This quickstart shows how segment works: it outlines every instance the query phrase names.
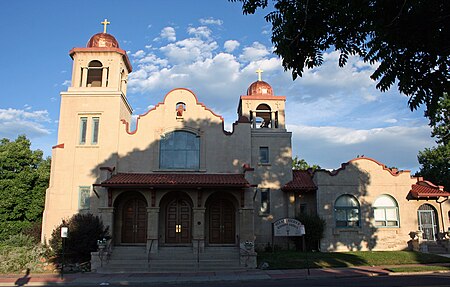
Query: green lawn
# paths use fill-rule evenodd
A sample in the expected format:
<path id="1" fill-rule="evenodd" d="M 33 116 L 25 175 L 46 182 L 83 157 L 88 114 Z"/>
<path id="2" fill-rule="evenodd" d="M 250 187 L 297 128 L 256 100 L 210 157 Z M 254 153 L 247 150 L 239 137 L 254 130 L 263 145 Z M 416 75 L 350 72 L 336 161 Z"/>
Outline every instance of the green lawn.
<path id="1" fill-rule="evenodd" d="M 307 268 L 307 261 L 310 268 L 344 267 L 353 266 L 369 266 L 392 265 L 419 264 L 444 263 L 450 263 L 450 258 L 448 258 L 436 255 L 409 251 L 378 251 L 356 252 L 323 253 L 319 252 L 307 252 L 309 253 L 290 251 L 279 251 L 274 253 L 268 252 L 258 252 L 258 263 L 267 262 L 270 269 L 276 269 Z"/>

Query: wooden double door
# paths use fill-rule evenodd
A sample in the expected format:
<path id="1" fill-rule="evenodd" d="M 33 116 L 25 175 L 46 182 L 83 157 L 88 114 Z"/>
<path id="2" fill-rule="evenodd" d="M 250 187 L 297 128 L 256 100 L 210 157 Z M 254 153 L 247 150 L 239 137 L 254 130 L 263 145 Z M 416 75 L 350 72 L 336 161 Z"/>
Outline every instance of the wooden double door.
<path id="1" fill-rule="evenodd" d="M 209 244 L 235 244 L 235 209 L 231 201 L 225 198 L 217 198 L 210 203 L 209 208 Z"/>
<path id="2" fill-rule="evenodd" d="M 146 243 L 147 231 L 147 208 L 146 203 L 143 199 L 136 197 L 132 197 L 125 202 L 123 206 L 122 223 L 122 235 L 121 242 L 127 244 L 137 244 Z"/>
<path id="3" fill-rule="evenodd" d="M 166 210 L 166 243 L 175 244 L 186 244 L 192 242 L 191 238 L 192 222 L 192 207 L 186 199 L 181 198 L 177 198 L 168 204 Z"/>

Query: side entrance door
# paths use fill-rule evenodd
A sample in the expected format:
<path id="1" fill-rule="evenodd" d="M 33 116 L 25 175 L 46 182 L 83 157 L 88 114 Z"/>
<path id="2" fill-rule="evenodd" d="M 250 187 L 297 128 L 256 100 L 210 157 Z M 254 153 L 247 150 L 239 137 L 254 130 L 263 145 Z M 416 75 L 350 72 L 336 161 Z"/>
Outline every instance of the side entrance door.
<path id="1" fill-rule="evenodd" d="M 181 244 L 187 243 L 191 243 L 191 206 L 186 200 L 182 199 L 176 199 L 169 203 L 167 207 L 166 220 L 166 243 Z"/>
<path id="2" fill-rule="evenodd" d="M 424 240 L 436 240 L 436 235 L 438 230 L 437 227 L 436 213 L 432 207 L 426 204 L 420 206 L 418 211 L 419 229 L 420 230 L 422 231 Z"/>
<path id="3" fill-rule="evenodd" d="M 209 212 L 209 243 L 214 244 L 235 244 L 235 210 L 233 204 L 228 200 L 224 198 L 220 198 L 211 202 Z"/>
<path id="4" fill-rule="evenodd" d="M 146 243 L 147 229 L 147 215 L 146 204 L 144 200 L 137 198 L 131 198 L 124 204 L 123 211 L 122 236 L 122 243 L 134 244 L 137 243 Z"/>

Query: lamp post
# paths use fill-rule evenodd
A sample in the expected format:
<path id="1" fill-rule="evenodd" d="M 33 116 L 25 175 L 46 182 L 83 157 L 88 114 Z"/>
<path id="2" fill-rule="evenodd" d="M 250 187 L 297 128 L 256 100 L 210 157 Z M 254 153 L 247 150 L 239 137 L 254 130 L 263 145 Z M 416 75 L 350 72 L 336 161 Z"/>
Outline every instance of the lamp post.
<path id="1" fill-rule="evenodd" d="M 63 279 L 64 268 L 65 260 L 65 240 L 68 236 L 68 227 L 64 226 L 62 226 L 61 229 L 62 247 L 62 260 L 61 275 L 61 279 Z"/>

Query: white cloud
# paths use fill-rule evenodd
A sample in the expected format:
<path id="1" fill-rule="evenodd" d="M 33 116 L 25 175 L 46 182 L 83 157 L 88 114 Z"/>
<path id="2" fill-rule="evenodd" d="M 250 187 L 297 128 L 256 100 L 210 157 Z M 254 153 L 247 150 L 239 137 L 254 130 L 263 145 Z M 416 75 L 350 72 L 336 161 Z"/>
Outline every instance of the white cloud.
<path id="1" fill-rule="evenodd" d="M 215 19 L 211 17 L 207 18 L 203 18 L 199 20 L 202 25 L 216 25 L 221 26 L 223 23 L 223 21 L 219 19 Z"/>
<path id="2" fill-rule="evenodd" d="M 199 38 L 210 39 L 212 32 L 208 27 L 204 26 L 199 26 L 201 27 L 189 27 L 187 30 L 187 31 L 189 35 L 193 35 L 197 38 Z"/>
<path id="3" fill-rule="evenodd" d="M 229 53 L 233 52 L 234 50 L 240 46 L 240 43 L 238 41 L 234 40 L 229 40 L 224 43 L 224 50 Z"/>
<path id="4" fill-rule="evenodd" d="M 66 80 L 60 85 L 67 87 L 71 86 L 71 80 Z"/>
<path id="5" fill-rule="evenodd" d="M 259 60 L 265 57 L 270 54 L 270 53 L 266 46 L 258 42 L 254 42 L 251 46 L 243 48 L 243 50 L 242 54 L 239 58 L 241 61 L 248 62 Z"/>
<path id="6" fill-rule="evenodd" d="M 160 38 L 165 39 L 167 39 L 167 41 L 172 42 L 176 41 L 176 33 L 174 28 L 172 27 L 166 27 L 162 29 L 160 33 Z"/>
<path id="7" fill-rule="evenodd" d="M 212 57 L 212 52 L 219 47 L 216 42 L 206 42 L 200 39 L 196 38 L 190 38 L 172 43 L 160 48 L 167 58 L 169 62 L 173 62 L 175 64 L 188 64 L 197 61 Z"/>
<path id="8" fill-rule="evenodd" d="M 139 50 L 130 56 L 137 58 L 141 58 L 145 56 L 145 52 L 143 50 Z"/>
<path id="9" fill-rule="evenodd" d="M 51 122 L 49 115 L 47 110 L 30 111 L 31 110 L 26 108 L 23 110 L 9 108 L 7 109 L 0 109 L 0 137 L 13 138 L 20 134 L 26 134 L 29 138 L 48 135 L 50 134 L 50 130 L 44 125 Z"/>

